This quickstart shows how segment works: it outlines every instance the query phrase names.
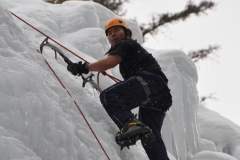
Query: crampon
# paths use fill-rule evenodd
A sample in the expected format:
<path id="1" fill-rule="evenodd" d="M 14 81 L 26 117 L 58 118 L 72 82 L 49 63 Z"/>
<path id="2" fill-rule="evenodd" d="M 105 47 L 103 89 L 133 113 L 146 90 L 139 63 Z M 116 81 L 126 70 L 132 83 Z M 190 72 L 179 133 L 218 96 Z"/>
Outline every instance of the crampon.
<path id="1" fill-rule="evenodd" d="M 129 150 L 129 146 L 135 145 L 137 141 L 143 138 L 153 137 L 154 136 L 151 129 L 136 119 L 133 120 L 133 121 L 129 123 L 125 126 L 116 134 L 115 138 L 116 142 L 121 148 L 121 150 L 125 147 L 127 147 Z"/>

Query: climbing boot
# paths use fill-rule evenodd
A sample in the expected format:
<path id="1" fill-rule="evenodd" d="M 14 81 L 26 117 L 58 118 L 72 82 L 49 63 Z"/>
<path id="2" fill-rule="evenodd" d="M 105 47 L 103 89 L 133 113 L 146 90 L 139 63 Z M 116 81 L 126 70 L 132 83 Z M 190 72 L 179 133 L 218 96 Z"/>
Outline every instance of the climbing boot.
<path id="1" fill-rule="evenodd" d="M 137 118 L 134 117 L 116 134 L 115 138 L 116 142 L 121 148 L 121 150 L 125 147 L 129 148 L 129 146 L 134 145 L 135 145 L 137 141 L 143 137 L 153 136 L 152 131 L 152 130 L 137 119 Z"/>

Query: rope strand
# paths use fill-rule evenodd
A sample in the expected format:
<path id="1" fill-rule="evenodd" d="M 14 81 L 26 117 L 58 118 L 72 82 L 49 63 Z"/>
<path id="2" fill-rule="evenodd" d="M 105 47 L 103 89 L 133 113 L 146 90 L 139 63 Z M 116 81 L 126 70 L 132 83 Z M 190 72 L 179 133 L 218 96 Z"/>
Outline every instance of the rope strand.
<path id="1" fill-rule="evenodd" d="M 15 14 L 13 12 L 9 11 L 11 14 L 29 26 L 51 40 L 60 46 L 74 55 L 84 61 L 88 63 L 89 63 L 89 62 L 73 52 L 67 48 L 50 37 L 33 26 Z M 109 156 L 108 155 L 100 142 L 92 128 L 88 122 L 86 118 L 80 108 L 76 102 L 75 100 L 74 102 L 75 104 L 81 114 L 91 131 L 98 143 L 102 149 L 104 153 L 108 159 L 109 160 L 110 160 Z M 72 97 L 70 93 L 61 81 L 50 65 L 47 61 L 48 60 L 44 59 L 46 63 L 55 76 L 58 80 L 62 86 L 67 92 L 70 97 Z M 112 76 L 105 72 L 100 72 L 105 76 L 107 76 L 113 80 L 113 81 L 117 82 L 122 81 Z M 101 73 L 98 73 L 98 86 L 99 84 L 99 74 Z M 38 49 L 37 51 L 40 53 Z"/>
<path id="2" fill-rule="evenodd" d="M 108 159 L 109 160 L 110 160 L 109 156 L 108 155 L 103 147 L 95 133 L 87 120 L 85 116 L 81 110 L 79 106 L 74 99 L 74 103 L 84 119 L 92 133 L 100 146 L 103 151 Z M 46 59 L 44 59 L 47 65 L 55 76 L 64 89 L 65 89 L 70 97 L 72 97 L 72 95 L 70 93 L 61 81 L 60 79 L 50 65 Z M 41 51 L 37 50 L 38 53 L 41 53 L 39 52 Z"/>
<path id="3" fill-rule="evenodd" d="M 84 61 L 88 63 L 89 63 L 89 62 L 78 55 L 76 54 L 72 51 L 56 41 L 44 33 L 39 30 L 35 27 L 30 24 L 15 14 L 13 12 L 9 11 L 11 14 L 23 22 L 29 26 L 43 35 L 47 37 L 49 37 L 50 41 L 51 40 L 60 46 L 74 55 Z M 102 73 L 104 72 L 100 72 L 104 75 L 105 74 L 106 75 L 114 81 L 117 82 L 122 81 L 112 76 L 105 72 L 104 74 Z"/>

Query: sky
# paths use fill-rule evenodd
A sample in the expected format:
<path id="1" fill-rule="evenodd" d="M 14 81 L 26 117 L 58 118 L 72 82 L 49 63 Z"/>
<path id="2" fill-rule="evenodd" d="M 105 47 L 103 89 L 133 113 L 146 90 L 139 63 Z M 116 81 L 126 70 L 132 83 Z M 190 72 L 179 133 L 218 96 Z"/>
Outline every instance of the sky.
<path id="1" fill-rule="evenodd" d="M 198 16 L 193 15 L 185 21 L 181 21 L 166 25 L 160 29 L 157 35 L 153 37 L 149 36 L 147 40 L 144 44 L 145 47 L 158 50 L 173 49 L 178 49 L 183 50 L 186 54 L 190 51 L 206 48 L 210 45 L 219 45 L 220 49 L 211 54 L 209 58 L 196 63 L 196 66 L 198 70 L 199 79 L 197 85 L 200 96 L 206 96 L 212 94 L 215 99 L 209 99 L 204 103 L 207 107 L 217 112 L 240 126 L 240 120 L 239 116 L 240 108 L 240 101 L 239 97 L 240 93 L 240 86 L 239 82 L 240 78 L 240 72 L 237 71 L 240 59 L 240 30 L 239 32 L 240 24 L 239 18 L 240 14 L 240 0 L 212 0 L 217 4 L 213 9 L 206 11 L 206 14 L 202 14 Z M 147 23 L 150 19 L 152 13 L 174 13 L 182 11 L 185 7 L 188 1 L 186 0 L 170 0 L 166 1 L 162 0 L 136 0 L 126 5 L 127 11 L 126 18 L 137 18 L 138 23 Z M 198 0 L 192 0 L 197 5 L 202 1 Z"/>

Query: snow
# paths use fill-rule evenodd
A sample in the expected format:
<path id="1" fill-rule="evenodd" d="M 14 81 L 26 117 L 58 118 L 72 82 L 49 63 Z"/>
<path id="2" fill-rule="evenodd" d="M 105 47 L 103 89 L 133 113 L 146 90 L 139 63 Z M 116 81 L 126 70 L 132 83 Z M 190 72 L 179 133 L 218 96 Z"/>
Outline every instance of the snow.
<path id="1" fill-rule="evenodd" d="M 218 153 L 210 151 L 203 151 L 205 152 L 200 152 L 195 155 L 193 159 L 194 160 L 237 160 L 237 159 L 233 157 L 228 155 L 229 154 L 222 153 Z"/>
<path id="2" fill-rule="evenodd" d="M 224 152 L 228 154 L 232 155 L 238 159 L 240 159 L 240 130 L 239 126 L 238 126 L 227 119 L 222 117 L 221 115 L 209 109 L 208 109 L 202 105 L 200 105 L 198 109 L 199 119 L 199 132 L 201 137 L 209 140 L 215 143 L 216 145 L 216 151 L 220 152 Z M 204 118 L 208 116 L 208 119 Z"/>
<path id="3" fill-rule="evenodd" d="M 103 160 L 107 158 L 77 107 L 78 105 L 111 160 L 146 160 L 147 156 L 140 143 L 127 149 L 120 150 L 114 140 L 117 129 L 99 102 L 98 94 L 87 84 L 85 88 L 81 87 L 82 82 L 81 78 L 72 76 L 66 69 L 66 63 L 58 56 L 58 60 L 54 60 L 54 51 L 45 47 L 42 55 L 36 51 L 45 37 L 10 14 L 9 10 L 16 14 L 38 29 L 90 62 L 103 58 L 109 47 L 104 31 L 104 25 L 108 19 L 116 16 L 114 13 L 100 5 L 92 2 L 72 1 L 65 2 L 61 5 L 54 5 L 46 3 L 41 0 L 11 0 L 13 1 L 3 0 L 0 3 L 0 133 L 0 150 L 1 160 L 19 159 L 30 160 L 48 159 L 71 160 Z M 148 49 L 154 55 L 169 79 L 169 85 L 173 98 L 173 105 L 168 112 L 163 126 L 162 135 L 171 160 L 211 160 L 218 159 L 231 160 L 240 159 L 240 128 L 230 121 L 199 104 L 196 86 L 198 79 L 197 71 L 193 62 L 181 50 L 156 50 Z M 133 32 L 133 38 L 142 43 L 141 32 L 138 25 L 134 22 L 127 20 Z M 100 84 L 103 89 L 115 83 L 106 76 L 100 76 Z M 106 72 L 120 79 L 121 77 L 117 67 Z M 66 88 L 64 89 L 46 64 L 45 58 Z M 74 63 L 80 60 L 76 57 L 59 46 Z"/>

